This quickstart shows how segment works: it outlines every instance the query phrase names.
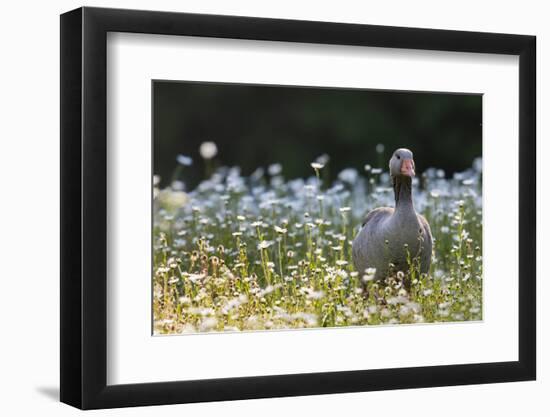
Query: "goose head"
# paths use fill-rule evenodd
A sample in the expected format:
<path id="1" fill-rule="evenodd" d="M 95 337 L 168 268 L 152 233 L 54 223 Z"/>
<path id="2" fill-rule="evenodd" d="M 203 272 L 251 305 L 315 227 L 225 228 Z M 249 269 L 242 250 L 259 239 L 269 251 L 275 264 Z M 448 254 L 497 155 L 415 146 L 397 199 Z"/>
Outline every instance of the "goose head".
<path id="1" fill-rule="evenodd" d="M 413 153 L 409 150 L 405 148 L 400 148 L 395 151 L 392 156 L 389 163 L 389 167 L 390 175 L 394 178 L 403 177 L 407 177 L 411 178 L 415 176 L 415 166 L 413 157 Z"/>

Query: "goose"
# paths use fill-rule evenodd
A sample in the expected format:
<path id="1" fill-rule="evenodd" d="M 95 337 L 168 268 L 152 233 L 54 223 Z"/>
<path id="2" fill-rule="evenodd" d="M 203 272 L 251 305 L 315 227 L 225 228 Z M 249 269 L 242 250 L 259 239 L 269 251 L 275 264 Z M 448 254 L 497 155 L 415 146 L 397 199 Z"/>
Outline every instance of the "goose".
<path id="1" fill-rule="evenodd" d="M 432 248 L 432 236 L 429 224 L 426 219 L 415 211 L 412 195 L 412 179 L 415 174 L 415 166 L 412 152 L 405 148 L 400 148 L 394 152 L 389 162 L 389 170 L 392 180 L 395 198 L 395 208 L 387 207 L 377 208 L 369 212 L 363 220 L 361 229 L 352 243 L 352 253 L 354 266 L 361 275 L 369 268 L 375 268 L 374 280 L 384 280 L 390 272 L 390 263 L 394 271 L 409 271 L 409 259 L 419 263 L 421 273 L 428 273 L 431 264 Z"/>

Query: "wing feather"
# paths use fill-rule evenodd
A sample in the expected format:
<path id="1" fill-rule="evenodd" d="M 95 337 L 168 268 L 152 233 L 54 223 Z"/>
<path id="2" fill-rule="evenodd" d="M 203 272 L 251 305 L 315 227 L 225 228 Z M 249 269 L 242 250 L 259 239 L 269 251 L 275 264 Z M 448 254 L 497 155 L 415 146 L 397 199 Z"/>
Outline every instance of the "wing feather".
<path id="1" fill-rule="evenodd" d="M 366 227 L 364 226 L 370 221 L 376 218 L 382 214 L 385 216 L 387 215 L 391 215 L 393 213 L 394 209 L 389 207 L 381 207 L 370 211 L 365 217 L 362 222 L 362 227 Z"/>

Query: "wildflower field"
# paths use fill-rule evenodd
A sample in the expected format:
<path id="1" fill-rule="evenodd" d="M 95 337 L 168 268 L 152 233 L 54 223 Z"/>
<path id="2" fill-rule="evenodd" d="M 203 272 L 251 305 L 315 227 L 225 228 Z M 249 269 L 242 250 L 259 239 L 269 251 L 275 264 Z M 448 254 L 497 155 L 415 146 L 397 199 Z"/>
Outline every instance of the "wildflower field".
<path id="1" fill-rule="evenodd" d="M 336 180 L 329 182 L 330 157 L 324 155 L 311 163 L 310 178 L 286 179 L 283 165 L 275 164 L 243 177 L 238 167 L 221 167 L 214 170 L 208 163 L 204 179 L 195 189 L 187 191 L 176 174 L 170 186 L 161 188 L 155 179 L 153 226 L 153 313 L 155 334 L 172 334 L 219 331 L 235 331 L 482 320 L 482 224 L 481 159 L 475 159 L 471 168 L 448 179 L 442 169 L 428 168 L 413 180 L 413 195 L 415 207 L 430 223 L 434 240 L 434 249 L 430 274 L 422 275 L 411 261 L 408 271 L 397 271 L 383 281 L 374 281 L 372 270 L 355 271 L 351 256 L 351 243 L 368 211 L 377 207 L 394 205 L 393 191 L 387 170 L 366 165 L 363 169 L 348 168 L 339 173 Z M 178 170 L 193 169 L 191 159 L 180 155 Z M 217 152 L 203 152 L 211 159 Z"/>

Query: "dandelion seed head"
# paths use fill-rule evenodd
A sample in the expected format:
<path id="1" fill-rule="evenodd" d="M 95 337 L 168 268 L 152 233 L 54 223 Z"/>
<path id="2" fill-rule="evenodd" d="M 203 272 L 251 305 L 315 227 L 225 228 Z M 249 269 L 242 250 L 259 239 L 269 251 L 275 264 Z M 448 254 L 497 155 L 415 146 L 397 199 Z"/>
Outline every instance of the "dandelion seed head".
<path id="1" fill-rule="evenodd" d="M 343 182 L 347 183 L 351 185 L 355 183 L 356 182 L 358 177 L 358 173 L 356 169 L 352 168 L 347 168 L 343 170 L 338 174 L 338 178 Z"/>
<path id="2" fill-rule="evenodd" d="M 330 161 L 330 157 L 329 155 L 325 153 L 316 158 L 316 162 L 320 164 L 325 165 Z"/>
<path id="3" fill-rule="evenodd" d="M 204 159 L 209 160 L 213 158 L 217 155 L 218 151 L 217 145 L 215 143 L 210 141 L 206 141 L 201 144 L 199 150 L 200 156 Z"/>
<path id="4" fill-rule="evenodd" d="M 282 165 L 279 163 L 275 163 L 270 165 L 269 164 L 268 171 L 269 175 L 274 176 L 280 175 L 282 171 Z"/>
<path id="5" fill-rule="evenodd" d="M 178 155 L 177 155 L 176 159 L 178 163 L 179 164 L 183 166 L 191 166 L 193 162 L 192 158 L 188 156 L 180 154 Z"/>

